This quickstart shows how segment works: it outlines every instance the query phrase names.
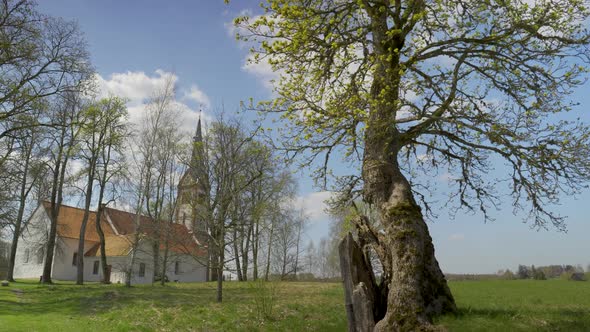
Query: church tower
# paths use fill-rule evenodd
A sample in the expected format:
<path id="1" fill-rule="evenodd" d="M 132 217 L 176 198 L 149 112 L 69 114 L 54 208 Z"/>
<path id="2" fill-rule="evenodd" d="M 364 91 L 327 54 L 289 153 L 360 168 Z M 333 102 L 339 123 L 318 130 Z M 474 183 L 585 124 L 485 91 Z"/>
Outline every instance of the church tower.
<path id="1" fill-rule="evenodd" d="M 199 169 L 204 152 L 201 119 L 200 114 L 195 135 L 193 138 L 193 144 L 190 164 L 186 171 L 181 178 L 178 185 L 178 189 L 177 206 L 175 216 L 175 222 L 183 224 L 190 230 L 198 234 L 205 231 L 205 224 L 203 220 L 204 216 L 203 211 L 203 203 L 206 198 L 204 184 L 205 177 Z"/>

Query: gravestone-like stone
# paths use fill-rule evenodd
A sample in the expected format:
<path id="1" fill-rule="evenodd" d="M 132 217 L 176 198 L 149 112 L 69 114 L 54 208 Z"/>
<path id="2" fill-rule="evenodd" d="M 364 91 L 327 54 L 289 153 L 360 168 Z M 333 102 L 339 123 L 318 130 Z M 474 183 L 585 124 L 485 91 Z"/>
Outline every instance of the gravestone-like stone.
<path id="1" fill-rule="evenodd" d="M 1 283 L 1 285 L 7 287 L 5 286 L 9 286 L 9 282 L 7 280 L 3 280 Z"/>

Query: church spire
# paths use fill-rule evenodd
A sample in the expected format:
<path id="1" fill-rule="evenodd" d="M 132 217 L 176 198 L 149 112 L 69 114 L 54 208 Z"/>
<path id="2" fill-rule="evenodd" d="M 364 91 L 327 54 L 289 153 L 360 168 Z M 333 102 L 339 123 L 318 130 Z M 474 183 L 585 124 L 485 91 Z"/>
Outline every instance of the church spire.
<path id="1" fill-rule="evenodd" d="M 193 143 L 202 142 L 202 136 L 201 117 L 201 113 L 202 111 L 200 109 L 199 113 L 199 117 L 196 132 L 194 137 L 193 138 Z"/>

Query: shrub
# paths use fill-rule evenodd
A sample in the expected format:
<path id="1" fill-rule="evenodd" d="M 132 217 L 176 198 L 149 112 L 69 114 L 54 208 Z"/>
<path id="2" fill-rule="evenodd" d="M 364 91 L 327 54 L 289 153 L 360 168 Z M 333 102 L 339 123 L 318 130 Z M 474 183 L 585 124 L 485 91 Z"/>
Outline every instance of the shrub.
<path id="1" fill-rule="evenodd" d="M 313 273 L 299 273 L 297 276 L 297 280 L 302 281 L 313 281 L 316 279 Z"/>
<path id="2" fill-rule="evenodd" d="M 534 274 L 533 277 L 535 280 L 545 280 L 547 279 L 544 272 L 538 269 L 537 269 Z"/>
<path id="3" fill-rule="evenodd" d="M 508 269 L 501 275 L 501 277 L 502 279 L 507 280 L 513 280 L 517 279 L 514 273 Z"/>
<path id="4" fill-rule="evenodd" d="M 560 278 L 563 280 L 578 281 L 586 281 L 587 279 L 584 273 L 578 272 L 574 272 L 568 271 L 570 272 L 565 272 L 561 274 Z"/>
<path id="5" fill-rule="evenodd" d="M 253 294 L 256 313 L 259 320 L 268 319 L 272 319 L 273 309 L 278 298 L 278 283 L 273 281 L 264 281 L 263 279 L 259 279 L 254 281 L 250 282 L 250 286 L 253 291 Z"/>

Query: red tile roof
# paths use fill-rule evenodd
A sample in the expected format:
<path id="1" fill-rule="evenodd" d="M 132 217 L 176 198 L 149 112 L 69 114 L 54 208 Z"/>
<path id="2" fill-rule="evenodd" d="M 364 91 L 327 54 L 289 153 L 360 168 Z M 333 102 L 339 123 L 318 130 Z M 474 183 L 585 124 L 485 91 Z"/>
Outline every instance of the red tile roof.
<path id="1" fill-rule="evenodd" d="M 206 255 L 206 249 L 197 243 L 193 234 L 187 227 L 181 224 L 162 222 L 158 223 L 146 216 L 140 216 L 139 231 L 144 237 L 160 239 L 160 249 L 164 251 L 166 240 L 168 240 L 168 249 L 177 253 L 201 256 Z M 125 255 L 130 251 L 132 244 L 132 236 L 135 232 L 135 226 L 136 214 L 110 208 L 105 208 L 101 223 L 105 238 L 105 249 L 108 256 L 118 256 Z M 59 210 L 57 232 L 60 237 L 78 239 L 84 213 L 83 209 L 62 205 Z M 99 242 L 99 237 L 96 231 L 96 212 L 90 211 L 88 222 L 86 227 L 85 240 L 91 242 Z M 85 256 L 95 256 L 100 255 L 99 244 L 97 243 L 86 252 Z M 51 211 L 51 206 L 49 202 L 42 202 L 49 215 Z M 112 222 L 112 228 L 108 221 Z"/>
<path id="2" fill-rule="evenodd" d="M 84 209 L 64 205 L 60 205 L 57 224 L 57 235 L 65 238 L 80 239 L 80 230 L 82 223 L 84 213 Z M 85 239 L 86 241 L 97 242 L 100 240 L 96 228 L 96 212 L 90 210 L 88 221 L 86 226 Z M 103 216 L 101 220 L 102 229 L 106 236 L 114 235 L 114 232 Z M 49 216 L 51 212 L 51 204 L 48 202 L 42 202 Z"/>

